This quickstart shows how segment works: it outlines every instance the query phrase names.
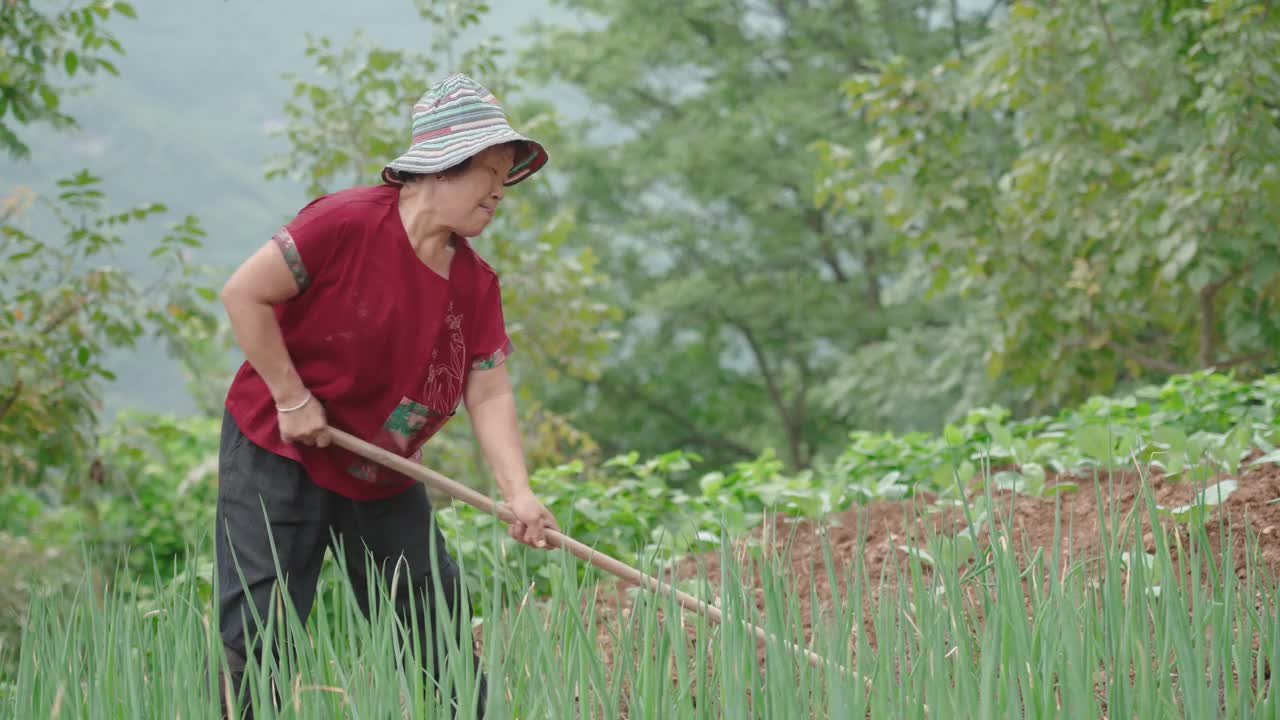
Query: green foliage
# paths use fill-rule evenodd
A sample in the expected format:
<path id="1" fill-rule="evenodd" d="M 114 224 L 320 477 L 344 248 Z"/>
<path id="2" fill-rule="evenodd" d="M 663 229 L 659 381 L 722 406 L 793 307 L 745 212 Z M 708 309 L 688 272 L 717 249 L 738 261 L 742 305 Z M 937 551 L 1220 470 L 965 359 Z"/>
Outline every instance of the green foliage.
<path id="1" fill-rule="evenodd" d="M 4 349 L 0 371 L 0 484 L 47 482 L 68 475 L 100 471 L 94 454 L 101 383 L 114 377 L 103 362 L 109 350 L 132 347 L 144 334 L 175 342 L 194 327 L 208 329 L 213 322 L 205 306 L 213 291 L 198 284 L 201 270 L 189 262 L 190 249 L 200 247 L 203 232 L 193 216 L 174 223 L 155 242 L 151 256 L 160 274 L 145 285 L 127 271 L 110 265 L 114 253 L 166 208 L 153 203 L 118 212 L 108 212 L 98 179 L 85 171 L 59 182 L 60 195 L 37 201 L 64 233 L 58 241 L 28 230 L 25 214 L 30 198 L 9 198 L 0 218 L 0 311 L 0 346 Z"/>
<path id="2" fill-rule="evenodd" d="M 541 27 L 523 65 L 541 81 L 570 84 L 589 99 L 592 122 L 575 131 L 576 142 L 565 148 L 563 203 L 574 208 L 589 239 L 610 238 L 602 260 L 613 282 L 606 289 L 627 312 L 607 370 L 584 398 L 580 387 L 567 388 L 552 403 L 593 428 L 614 450 L 686 447 L 718 464 L 755 456 L 773 446 L 792 469 L 807 467 L 825 452 L 839 452 L 846 426 L 927 426 L 962 393 L 962 382 L 939 388 L 913 377 L 905 388 L 894 370 L 938 357 L 937 348 L 902 340 L 874 361 L 852 359 L 901 329 L 942 324 L 961 316 L 954 304 L 927 302 L 897 280 L 911 265 L 891 251 L 890 236 L 877 223 L 813 202 L 820 159 L 813 146 L 823 139 L 852 145 L 863 141 L 865 127 L 845 121 L 847 101 L 836 90 L 849 74 L 899 50 L 926 64 L 941 58 L 963 30 L 972 37 L 975 23 L 953 15 L 953 28 L 931 17 L 937 2 L 683 3 L 678 11 L 654 14 L 652 3 L 636 0 L 567 0 L 563 5 L 586 16 L 579 27 Z M 832 385 L 857 380 L 901 394 L 887 403 L 849 390 L 832 402 Z"/>
<path id="3" fill-rule="evenodd" d="M 102 433 L 95 451 L 103 460 L 96 475 L 66 483 L 0 485 L 0 547 L 15 544 L 12 565 L 6 561 L 0 585 L 10 587 L 36 568 L 45 583 L 59 577 L 59 567 L 78 571 L 83 562 L 107 579 L 119 573 L 126 578 L 146 578 L 155 570 L 171 574 L 185 569 L 185 555 L 189 547 L 212 533 L 216 489 L 218 422 L 204 417 L 178 418 L 124 412 Z M 10 597 L 0 611 L 0 623 L 17 623 L 27 602 Z"/>
<path id="4" fill-rule="evenodd" d="M 690 489 L 690 471 L 699 458 L 676 450 L 642 462 L 637 452 L 612 458 L 593 469 L 578 461 L 537 470 L 530 483 L 566 533 L 602 552 L 629 560 L 666 561 L 696 549 L 708 549 L 718 546 L 722 531 L 734 536 L 759 523 L 764 506 L 760 495 L 773 492 L 769 487 L 758 487 L 764 479 L 776 480 L 778 464 L 769 457 L 754 463 L 742 463 L 730 472 L 707 477 Z M 496 547 L 487 538 L 504 527 L 499 520 L 466 506 L 458 506 L 457 511 L 441 512 L 441 525 L 449 532 L 457 554 L 471 559 L 466 566 L 473 574 L 473 584 L 481 588 L 514 546 L 514 541 L 504 537 Z M 554 586 L 565 581 L 557 576 L 561 569 L 550 555 L 536 554 L 525 559 L 531 573 Z"/>
<path id="5" fill-rule="evenodd" d="M 1097 397 L 1057 415 L 1011 421 L 1007 410 L 997 407 L 972 410 L 961 424 L 948 425 L 941 437 L 915 433 L 901 437 L 855 432 L 849 449 L 830 466 L 835 476 L 850 478 L 855 491 L 865 496 L 900 496 L 923 490 L 953 494 L 993 467 L 1008 466 L 1015 468 L 995 477 L 999 482 L 1031 484 L 1022 490 L 1051 491 L 1043 485 L 1045 472 L 1065 473 L 1098 467 L 1122 468 L 1142 464 L 1197 483 L 1221 473 L 1235 474 L 1244 455 L 1254 446 L 1270 452 L 1280 441 L 1280 376 L 1266 376 L 1248 384 L 1226 375 L 1204 372 L 1172 378 L 1162 386 L 1147 386 L 1120 398 Z"/>
<path id="6" fill-rule="evenodd" d="M 1216 507 L 1226 500 L 1238 487 L 1238 483 L 1233 480 L 1224 480 L 1196 493 L 1191 503 L 1181 506 L 1170 508 L 1159 506 L 1158 511 L 1184 523 L 1194 525 L 1204 525 L 1209 508 Z"/>
<path id="7" fill-rule="evenodd" d="M 21 126 L 43 123 L 59 128 L 75 127 L 76 120 L 61 110 L 62 96 L 73 88 L 69 84 L 78 76 L 86 76 L 102 71 L 115 75 L 117 71 L 110 57 L 124 53 L 122 46 L 104 25 L 114 14 L 134 18 L 136 13 L 129 3 L 112 0 L 76 0 L 51 13 L 47 3 L 34 3 L 30 0 L 6 0 L 0 3 L 0 147 L 13 159 L 29 158 L 30 151 L 19 135 Z"/>
<path id="8" fill-rule="evenodd" d="M 306 181 L 309 194 L 320 195 L 344 183 L 375 181 L 385 164 L 407 149 L 408 111 L 421 94 L 420 83 L 436 74 L 436 64 L 426 54 L 373 47 L 363 35 L 357 32 L 348 46 L 336 49 L 331 38 L 308 38 L 307 57 L 311 58 L 325 79 L 324 85 L 292 75 L 293 93 L 283 109 L 289 125 L 280 132 L 289 143 L 290 151 L 271 160 L 266 178 L 288 177 Z"/>
<path id="9" fill-rule="evenodd" d="M 4 686 L 3 678 L 10 674 L 16 660 L 12 655 L 20 643 L 31 606 L 85 582 L 88 572 L 74 548 L 49 543 L 45 537 L 14 534 L 0 529 L 0 688 Z M 15 510 L 22 512 L 30 509 L 15 506 L 20 504 L 21 499 L 10 497 L 10 493 L 0 497 L 0 518 Z"/>
<path id="10" fill-rule="evenodd" d="M 97 452 L 103 459 L 100 473 L 74 483 L 0 486 L 0 548 L 4 548 L 4 562 L 0 564 L 0 644 L 14 645 L 28 606 L 91 571 L 102 581 L 159 578 L 161 583 L 177 574 L 196 573 L 206 585 L 209 581 L 209 558 L 187 558 L 188 549 L 211 535 L 216 495 L 217 421 L 205 418 L 170 418 L 123 412 L 101 437 Z M 140 589 L 145 597 L 152 590 Z"/>
<path id="11" fill-rule="evenodd" d="M 346 185 L 378 181 L 383 166 L 407 149 L 411 133 L 410 111 L 432 80 L 445 72 L 460 71 L 475 75 L 501 99 L 509 84 L 496 63 L 504 52 L 495 38 L 480 42 L 455 59 L 454 43 L 458 32 L 476 24 L 489 7 L 473 0 L 415 0 L 421 18 L 435 26 L 429 53 L 381 47 L 357 30 L 347 45 L 339 47 L 332 38 L 308 36 L 307 54 L 322 78 L 315 82 L 294 73 L 287 77 L 293 82 L 293 91 L 283 110 L 289 124 L 280 133 L 289 143 L 289 151 L 270 160 L 266 178 L 287 177 L 307 181 L 307 192 L 317 196 Z"/>
<path id="12" fill-rule="evenodd" d="M 1209 3 L 1018 2 L 987 39 L 926 71 L 916 70 L 914 55 L 885 62 L 845 84 L 854 115 L 875 133 L 862 145 L 828 145 L 820 197 L 856 217 L 874 216 L 894 231 L 894 246 L 926 263 L 933 291 L 981 298 L 992 306 L 988 371 L 1033 392 L 1035 412 L 1131 383 L 1209 367 L 1255 373 L 1275 363 L 1280 345 L 1280 245 L 1275 244 L 1276 206 L 1268 200 L 1280 190 L 1274 159 L 1280 151 L 1280 21 L 1264 2 L 1219 0 Z"/>
<path id="13" fill-rule="evenodd" d="M 102 481 L 103 487 L 98 509 L 102 525 L 91 545 L 106 558 L 125 552 L 126 569 L 131 577 L 145 577 L 154 564 L 164 571 L 173 571 L 190 547 L 206 536 L 212 536 L 216 494 L 216 482 L 220 420 L 205 416 L 175 417 L 128 412 L 120 414 L 101 441 L 101 453 L 113 459 Z"/>
<path id="14" fill-rule="evenodd" d="M 1076 481 L 1059 478 L 1050 483 L 1050 474 L 1088 473 L 1098 468 L 1155 468 L 1174 481 L 1202 484 L 1215 477 L 1236 475 L 1245 456 L 1254 448 L 1273 453 L 1280 444 L 1280 376 L 1268 376 L 1248 384 L 1220 374 L 1202 373 L 1175 377 L 1162 386 L 1148 386 L 1122 398 L 1096 398 L 1055 415 L 1014 421 L 1002 407 L 978 409 L 940 434 L 910 433 L 903 436 L 855 430 L 845 451 L 827 465 L 792 473 L 773 452 L 695 478 L 690 475 L 697 456 L 675 451 L 641 462 L 638 452 L 618 456 L 593 469 L 579 462 L 538 470 L 531 483 L 566 532 L 599 550 L 629 560 L 666 561 L 717 545 L 722 533 L 732 536 L 758 524 L 766 512 L 815 518 L 873 500 L 897 499 L 928 491 L 951 501 L 989 482 L 992 488 L 1043 496 L 1078 490 Z M 459 553 L 482 552 L 485 536 L 500 522 L 464 506 L 441 521 L 456 534 Z M 503 561 L 497 555 L 471 567 L 478 580 Z M 535 574 L 546 575 L 557 571 L 538 556 L 528 559 Z"/>
<path id="15" fill-rule="evenodd" d="M 106 365 L 112 351 L 132 348 L 147 335 L 188 358 L 207 357 L 203 349 L 216 326 L 206 307 L 215 291 L 201 284 L 202 270 L 191 263 L 191 251 L 200 248 L 205 231 L 190 214 L 158 230 L 156 225 L 169 211 L 155 202 L 120 211 L 110 210 L 99 177 L 84 169 L 57 183 L 56 195 L 39 197 L 21 187 L 0 206 L 0 443 L 0 647 L 12 648 L 29 606 L 86 574 L 96 582 L 121 569 L 134 578 L 149 576 L 155 562 L 175 567 L 179 553 L 211 520 L 208 469 L 188 479 L 182 455 L 203 441 L 200 421 L 145 422 L 126 414 L 105 434 L 100 422 L 102 387 L 115 377 Z M 116 70 L 105 55 L 124 51 L 102 24 L 114 14 L 135 16 L 130 4 L 103 0 L 71 3 L 55 15 L 35 10 L 29 0 L 0 1 L 0 143 L 14 159 L 29 154 L 8 116 L 21 128 L 36 123 L 73 128 L 75 120 L 59 110 L 61 96 L 74 90 L 61 77 Z M 114 265 L 128 244 L 132 250 L 149 245 L 153 272 L 147 280 Z M 124 553 L 120 569 L 109 565 Z"/>
<path id="16" fill-rule="evenodd" d="M 214 290 L 199 283 L 201 271 L 190 263 L 191 250 L 200 248 L 204 234 L 197 219 L 188 214 L 157 233 L 153 224 L 169 211 L 160 204 L 146 203 L 121 211 L 110 211 L 99 178 L 86 169 L 57 182 L 57 196 L 38 197 L 21 188 L 0 206 L 0 380 L 0 490 L 14 483 L 38 485 L 51 496 L 74 495 L 82 481 L 101 482 L 105 468 L 96 450 L 102 384 L 115 378 L 105 364 L 110 351 L 131 348 L 147 334 L 177 350 L 194 347 L 215 328 L 205 304 L 214 298 Z M 116 72 L 103 53 L 122 53 L 121 45 L 102 25 L 114 14 L 135 16 L 128 3 L 104 1 L 73 3 L 56 15 L 36 11 L 28 0 L 12 0 L 0 4 L 3 50 L 0 63 L 0 139 L 12 155 L 22 157 L 27 151 L 6 119 L 9 110 L 20 127 L 43 121 L 62 128 L 74 126 L 74 120 L 58 110 L 60 96 L 72 90 L 59 81 L 58 72 Z M 150 255 L 155 274 L 147 283 L 112 264 L 128 243 L 136 249 L 142 234 L 153 234 Z"/>

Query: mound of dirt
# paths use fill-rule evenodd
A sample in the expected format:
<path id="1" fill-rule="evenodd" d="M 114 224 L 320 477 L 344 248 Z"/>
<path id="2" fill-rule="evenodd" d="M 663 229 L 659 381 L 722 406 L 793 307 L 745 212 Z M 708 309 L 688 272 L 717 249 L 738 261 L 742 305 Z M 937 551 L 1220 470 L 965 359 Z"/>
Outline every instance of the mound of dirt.
<path id="1" fill-rule="evenodd" d="M 869 591 L 864 601 L 867 640 L 875 644 L 870 620 L 877 597 L 896 591 L 896 576 L 907 558 L 902 546 L 918 546 L 930 533 L 948 535 L 968 525 L 961 508 L 938 506 L 935 497 L 924 495 L 903 501 L 870 503 L 818 521 L 775 517 L 735 545 L 734 552 L 741 558 L 750 544 L 769 549 L 781 561 L 799 599 L 807 639 L 834 597 L 847 598 L 843 580 L 856 557 L 860 556 Z M 1139 524 L 1145 552 L 1154 552 L 1154 535 L 1142 487 L 1145 479 L 1134 471 L 1105 474 L 1049 477 L 1046 485 L 1070 481 L 1078 486 L 1078 491 L 1045 498 L 1001 492 L 993 493 L 1001 525 L 1007 527 L 1020 557 L 1028 558 L 1038 550 L 1053 551 L 1056 530 L 1059 534 L 1060 566 L 1098 558 L 1109 526 L 1133 538 L 1133 524 Z M 1262 564 L 1272 582 L 1280 576 L 1280 503 L 1269 502 L 1280 497 L 1280 466 L 1274 464 L 1246 465 L 1238 478 L 1238 489 L 1208 517 L 1204 525 L 1212 554 L 1220 559 L 1224 522 L 1229 529 L 1234 573 L 1243 578 L 1246 571 L 1246 536 L 1253 536 Z M 629 617 L 632 601 L 621 583 L 602 585 L 597 596 L 597 626 L 601 650 L 606 658 L 611 658 L 612 637 Z M 1170 481 L 1153 473 L 1146 477 L 1158 506 L 1173 507 L 1190 503 L 1200 488 L 1190 483 Z M 684 580 L 704 574 L 713 584 L 720 579 L 720 553 L 682 559 L 672 573 Z M 1185 550 L 1189 540 L 1184 527 L 1163 516 L 1159 520 L 1173 552 L 1179 542 Z M 823 558 L 823 543 L 829 544 L 835 562 L 838 587 L 832 587 Z M 754 577 L 758 607 L 764 608 L 764 594 Z M 820 607 L 812 607 L 815 595 Z"/>

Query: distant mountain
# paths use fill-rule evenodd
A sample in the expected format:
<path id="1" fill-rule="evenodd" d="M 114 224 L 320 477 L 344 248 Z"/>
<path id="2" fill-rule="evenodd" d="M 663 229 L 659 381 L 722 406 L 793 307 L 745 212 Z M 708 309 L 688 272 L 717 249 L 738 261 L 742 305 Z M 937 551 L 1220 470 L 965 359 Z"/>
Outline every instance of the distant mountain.
<path id="1" fill-rule="evenodd" d="M 149 201 L 163 202 L 177 215 L 196 214 L 209 234 L 206 247 L 194 260 L 232 268 L 308 200 L 299 184 L 263 179 L 265 160 L 284 146 L 267 132 L 282 122 L 281 111 L 290 89 L 285 73 L 309 73 L 312 67 L 304 54 L 307 34 L 344 41 L 357 29 L 389 47 L 427 48 L 433 29 L 417 16 L 411 0 L 381 0 L 375 5 L 324 0 L 274 0 L 270 2 L 133 0 L 139 19 L 112 25 L 127 54 L 119 60 L 120 77 L 99 77 L 90 91 L 65 102 L 83 128 L 74 134 L 39 130 L 23 135 L 32 148 L 32 159 L 18 164 L 0 157 L 0 196 L 23 184 L 47 192 L 59 178 L 85 167 L 101 177 L 113 208 Z M 108 412 L 127 406 L 184 413 L 192 410 L 179 369 L 155 347 L 145 346 L 114 360 L 119 380 L 109 389 Z M 480 38 L 498 34 L 519 48 L 525 28 L 536 16 L 561 22 L 573 20 L 547 0 L 493 0 L 487 23 L 460 36 L 458 46 L 462 50 Z M 125 264 L 145 273 L 144 246 L 125 255 Z M 424 89 L 435 78 L 423 78 Z"/>

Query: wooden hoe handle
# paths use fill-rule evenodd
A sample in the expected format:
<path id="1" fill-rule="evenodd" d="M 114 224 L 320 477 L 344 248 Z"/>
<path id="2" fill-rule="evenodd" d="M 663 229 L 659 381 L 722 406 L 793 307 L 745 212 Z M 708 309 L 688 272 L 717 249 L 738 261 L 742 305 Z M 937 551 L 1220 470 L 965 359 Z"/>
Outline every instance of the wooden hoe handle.
<path id="1" fill-rule="evenodd" d="M 417 480 L 436 490 L 462 501 L 509 524 L 515 519 L 509 508 L 474 490 L 431 469 L 330 426 L 329 431 L 335 444 L 367 459 Z M 720 609 L 638 570 L 604 553 L 598 551 L 564 534 L 547 528 L 544 533 L 549 544 L 566 550 L 575 556 L 625 581 L 659 594 L 673 594 L 684 609 L 702 614 L 715 623 L 722 624 L 724 619 Z M 794 651 L 802 651 L 814 667 L 830 662 L 806 648 L 799 648 L 787 641 L 782 642 Z M 751 623 L 743 621 L 761 643 L 773 638 L 764 630 Z"/>

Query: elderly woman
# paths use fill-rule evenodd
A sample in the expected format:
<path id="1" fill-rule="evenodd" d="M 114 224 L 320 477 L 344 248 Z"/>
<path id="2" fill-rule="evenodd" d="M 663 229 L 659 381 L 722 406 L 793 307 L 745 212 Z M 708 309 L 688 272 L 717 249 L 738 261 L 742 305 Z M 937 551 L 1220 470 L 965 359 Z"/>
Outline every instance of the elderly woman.
<path id="1" fill-rule="evenodd" d="M 350 188 L 312 201 L 232 274 L 221 295 L 245 359 L 228 392 L 221 439 L 216 537 L 220 630 L 235 689 L 242 686 L 246 657 L 259 649 L 252 618 L 268 616 L 274 583 L 283 580 L 294 608 L 305 621 L 312 604 L 324 554 L 335 536 L 363 612 L 368 613 L 366 567 L 376 567 L 375 582 L 397 581 L 396 609 L 407 624 L 416 621 L 428 670 L 437 667 L 436 616 L 444 609 L 456 620 L 461 597 L 457 567 L 447 552 L 423 485 L 330 444 L 330 425 L 406 457 L 414 457 L 464 401 L 476 436 L 506 502 L 517 519 L 508 530 L 513 537 L 534 547 L 545 547 L 544 530 L 557 524 L 529 487 L 510 380 L 504 362 L 513 349 L 505 331 L 498 276 L 468 243 L 492 221 L 507 188 L 529 177 L 547 162 L 543 147 L 512 130 L 494 96 L 472 79 L 455 73 L 434 86 L 415 104 L 411 149 L 385 167 L 380 186 Z M 433 571 L 449 607 L 434 607 Z M 453 629 L 466 646 L 470 634 L 455 622 Z M 410 618 L 409 588 L 418 617 Z"/>

